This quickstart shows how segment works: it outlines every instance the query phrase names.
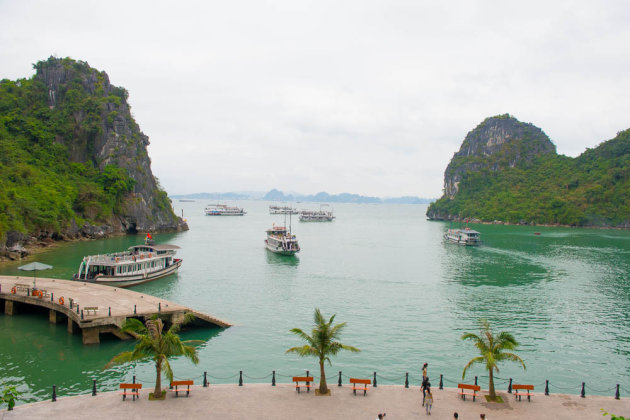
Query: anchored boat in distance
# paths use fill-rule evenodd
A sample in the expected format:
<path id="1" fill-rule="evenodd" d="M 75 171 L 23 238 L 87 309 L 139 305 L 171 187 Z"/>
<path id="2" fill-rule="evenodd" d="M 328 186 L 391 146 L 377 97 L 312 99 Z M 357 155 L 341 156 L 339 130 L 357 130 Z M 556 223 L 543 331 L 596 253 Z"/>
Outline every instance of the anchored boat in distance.
<path id="1" fill-rule="evenodd" d="M 270 205 L 269 208 L 269 213 L 272 214 L 298 214 L 299 212 L 297 208 L 294 208 L 290 206 L 284 206 Z"/>
<path id="2" fill-rule="evenodd" d="M 450 242 L 455 243 L 461 245 L 472 246 L 476 246 L 481 245 L 480 233 L 467 227 L 463 229 L 448 229 L 444 234 L 444 239 Z"/>
<path id="3" fill-rule="evenodd" d="M 300 212 L 299 220 L 302 222 L 329 222 L 335 219 L 332 209 L 329 210 L 325 210 L 324 207 L 328 207 L 327 203 L 320 206 L 320 210 L 304 210 Z"/>
<path id="4" fill-rule="evenodd" d="M 231 207 L 224 204 L 214 204 L 208 205 L 205 209 L 205 214 L 208 216 L 242 216 L 247 213 L 243 208 L 235 207 Z"/>
<path id="5" fill-rule="evenodd" d="M 148 233 L 144 244 L 132 246 L 127 251 L 89 256 L 84 257 L 81 263 L 77 274 L 73 275 L 73 280 L 93 282 L 122 288 L 132 286 L 154 280 L 176 272 L 182 263 L 182 259 L 173 258 L 179 246 L 164 244 L 155 245 L 151 237 Z"/>

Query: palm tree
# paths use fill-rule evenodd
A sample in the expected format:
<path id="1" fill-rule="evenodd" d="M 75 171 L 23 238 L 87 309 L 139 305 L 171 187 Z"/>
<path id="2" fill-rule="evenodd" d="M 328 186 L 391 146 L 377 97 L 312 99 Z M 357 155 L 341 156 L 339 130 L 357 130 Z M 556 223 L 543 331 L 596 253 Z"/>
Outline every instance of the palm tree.
<path id="1" fill-rule="evenodd" d="M 475 364 L 484 362 L 489 373 L 489 398 L 496 401 L 496 395 L 494 386 L 493 373 L 495 369 L 499 373 L 498 362 L 508 360 L 520 362 L 524 369 L 527 369 L 522 359 L 513 353 L 503 351 L 505 350 L 514 350 L 519 344 L 511 334 L 507 332 L 502 332 L 495 336 L 492 334 L 489 323 L 486 319 L 480 319 L 480 336 L 470 333 L 466 333 L 462 335 L 462 340 L 472 339 L 481 355 L 469 361 L 463 370 L 462 379 L 464 379 L 467 369 Z"/>
<path id="2" fill-rule="evenodd" d="M 302 346 L 288 349 L 285 353 L 296 353 L 301 356 L 312 356 L 318 358 L 320 369 L 320 379 L 319 394 L 324 395 L 328 394 L 324 365 L 325 360 L 332 365 L 329 355 L 335 355 L 342 350 L 347 350 L 353 352 L 361 352 L 357 348 L 343 344 L 337 341 L 346 324 L 346 322 L 332 326 L 336 313 L 326 322 L 319 309 L 315 309 L 314 318 L 315 325 L 310 336 L 299 328 L 295 328 L 289 331 L 300 337 L 309 344 Z"/>
<path id="3" fill-rule="evenodd" d="M 195 317 L 188 313 L 182 322 L 174 323 L 168 330 L 163 331 L 164 325 L 161 319 L 156 317 L 147 320 L 145 324 L 134 318 L 127 319 L 120 331 L 124 333 L 131 333 L 136 338 L 137 343 L 133 351 L 122 352 L 113 358 L 103 369 L 107 369 L 112 366 L 145 359 L 151 359 L 155 362 L 156 370 L 156 381 L 153 398 L 162 398 L 161 379 L 162 371 L 168 376 L 169 381 L 173 381 L 173 372 L 168 359 L 175 356 L 185 356 L 195 364 L 199 363 L 197 351 L 193 344 L 199 344 L 203 342 L 197 340 L 181 341 L 178 332 L 182 324 L 188 323 Z"/>

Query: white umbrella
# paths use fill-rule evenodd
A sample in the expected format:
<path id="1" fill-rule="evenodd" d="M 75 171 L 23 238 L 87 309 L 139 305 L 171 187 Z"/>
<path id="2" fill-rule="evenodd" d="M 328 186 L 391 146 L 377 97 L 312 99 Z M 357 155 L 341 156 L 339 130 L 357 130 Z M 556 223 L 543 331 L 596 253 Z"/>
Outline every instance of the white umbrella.
<path id="1" fill-rule="evenodd" d="M 37 288 L 36 287 L 36 271 L 43 270 L 52 269 L 53 267 L 52 266 L 37 262 L 34 262 L 17 268 L 20 270 L 28 271 L 32 271 L 34 272 L 34 276 L 33 289 Z"/>

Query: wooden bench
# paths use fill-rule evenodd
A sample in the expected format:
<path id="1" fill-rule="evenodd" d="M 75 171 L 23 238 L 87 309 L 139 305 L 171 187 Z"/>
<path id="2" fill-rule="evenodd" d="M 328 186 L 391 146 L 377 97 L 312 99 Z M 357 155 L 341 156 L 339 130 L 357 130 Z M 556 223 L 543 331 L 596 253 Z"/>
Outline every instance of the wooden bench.
<path id="1" fill-rule="evenodd" d="M 91 311 L 95 316 L 98 312 L 99 308 L 97 307 L 84 307 L 83 309 L 86 313 L 89 316 Z"/>
<path id="2" fill-rule="evenodd" d="M 296 385 L 296 389 L 299 394 L 301 386 L 302 387 L 306 387 L 308 393 L 310 391 L 310 387 L 314 386 L 309 383 L 313 382 L 313 377 L 309 376 L 307 377 L 293 377 L 292 380 Z M 305 384 L 300 385 L 300 382 L 305 382 Z"/>
<path id="3" fill-rule="evenodd" d="M 30 288 L 29 285 L 25 284 L 19 284 L 19 283 L 14 286 L 17 292 L 22 292 L 27 293 Z"/>
<path id="4" fill-rule="evenodd" d="M 516 384 L 512 386 L 512 388 L 514 390 L 515 400 L 517 397 L 520 402 L 521 400 L 521 396 L 527 396 L 528 401 L 532 402 L 531 401 L 530 389 L 531 391 L 535 390 L 533 385 L 528 385 Z M 522 390 L 526 390 L 527 391 L 526 395 Z M 521 390 L 521 392 L 518 391 Z"/>
<path id="5" fill-rule="evenodd" d="M 186 396 L 188 397 L 190 393 L 190 387 L 194 384 L 193 380 L 181 380 L 177 381 L 172 381 L 170 385 L 170 386 L 175 388 L 176 389 L 171 389 L 172 392 L 175 392 L 175 396 L 178 397 L 178 386 L 187 386 L 186 392 Z M 183 389 L 182 392 L 184 392 Z"/>
<path id="6" fill-rule="evenodd" d="M 365 396 L 367 392 L 368 388 L 368 385 L 372 384 L 370 379 L 366 379 L 350 378 L 349 381 L 351 385 L 352 383 L 352 389 L 355 396 L 357 390 L 363 390 Z"/>
<path id="7" fill-rule="evenodd" d="M 465 400 L 466 395 L 472 395 L 473 397 L 473 401 L 475 401 L 476 396 L 476 392 L 480 391 L 480 386 L 476 385 L 463 384 L 461 383 L 459 384 L 458 385 L 458 389 L 461 389 L 460 395 L 463 400 Z M 465 392 L 465 390 L 471 390 L 474 392 Z"/>
<path id="8" fill-rule="evenodd" d="M 134 401 L 137 396 L 139 399 L 139 391 L 142 387 L 142 384 L 134 383 L 123 383 L 121 384 L 120 385 L 120 389 L 124 389 L 122 393 L 120 393 L 123 397 L 123 401 L 125 400 L 127 395 L 131 395 Z"/>

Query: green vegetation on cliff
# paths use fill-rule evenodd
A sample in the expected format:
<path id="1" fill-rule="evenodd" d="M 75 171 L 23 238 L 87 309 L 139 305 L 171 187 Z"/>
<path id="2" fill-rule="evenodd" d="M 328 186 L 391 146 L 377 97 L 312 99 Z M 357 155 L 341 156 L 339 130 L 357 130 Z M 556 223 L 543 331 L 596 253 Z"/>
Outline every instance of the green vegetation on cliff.
<path id="1" fill-rule="evenodd" d="M 16 81 L 0 80 L 0 243 L 9 230 L 39 236 L 56 237 L 70 231 L 76 231 L 86 223 L 93 224 L 111 223 L 114 216 L 123 214 L 125 202 L 137 183 L 126 168 L 119 165 L 117 160 L 95 149 L 103 144 L 106 133 L 119 118 L 131 119 L 127 123 L 137 128 L 130 115 L 126 104 L 127 90 L 109 85 L 106 74 L 91 68 L 85 63 L 69 59 L 52 58 L 36 63 L 37 74 L 31 78 Z M 172 213 L 165 194 L 157 194 L 158 201 Z M 136 129 L 136 138 L 127 139 L 128 143 L 141 143 L 140 131 Z M 147 159 L 146 148 L 142 144 L 140 156 Z"/>
<path id="2" fill-rule="evenodd" d="M 515 136 L 494 153 L 482 156 L 475 154 L 464 156 L 461 151 L 454 157 L 445 176 L 445 186 L 456 185 L 451 194 L 447 194 L 429 207 L 427 214 L 433 219 L 449 219 L 468 218 L 489 221 L 497 220 L 510 223 L 556 224 L 576 226 L 630 226 L 630 129 L 620 133 L 613 139 L 585 152 L 575 159 L 557 154 L 553 151 L 532 154 L 526 159 L 516 159 L 509 165 L 505 164 L 505 153 L 528 144 Z M 463 163 L 469 165 L 454 178 L 452 165 L 460 167 Z M 493 143 L 491 133 L 485 132 L 482 142 Z"/>

